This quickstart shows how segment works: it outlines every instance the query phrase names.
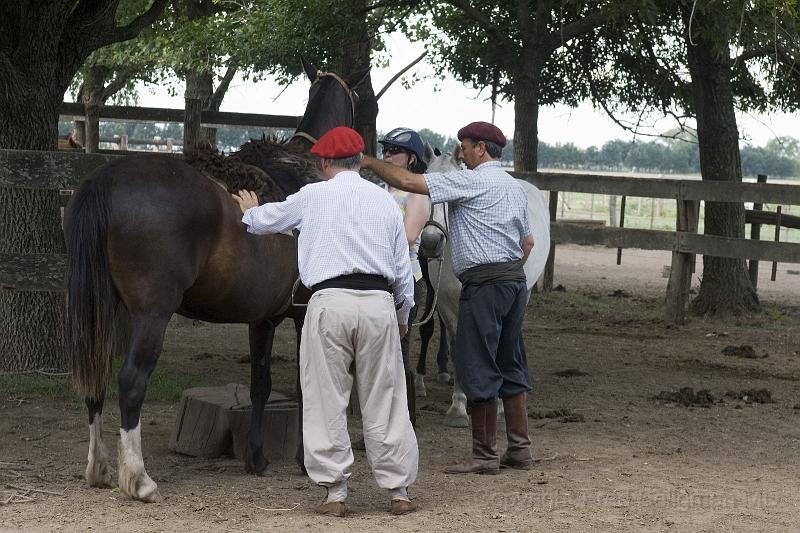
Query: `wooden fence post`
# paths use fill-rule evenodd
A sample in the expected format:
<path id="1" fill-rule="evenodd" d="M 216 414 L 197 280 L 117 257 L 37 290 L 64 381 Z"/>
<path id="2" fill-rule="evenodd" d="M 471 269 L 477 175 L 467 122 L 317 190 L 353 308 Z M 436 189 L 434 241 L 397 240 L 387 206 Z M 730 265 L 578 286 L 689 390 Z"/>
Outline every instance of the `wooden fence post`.
<path id="1" fill-rule="evenodd" d="M 777 218 L 775 226 L 775 233 L 774 242 L 780 242 L 780 236 L 782 212 L 782 206 L 778 205 L 776 210 Z M 777 262 L 773 260 L 772 266 L 771 277 L 771 281 L 776 281 L 777 266 Z"/>
<path id="2" fill-rule="evenodd" d="M 543 284 L 542 288 L 543 292 L 550 292 L 553 288 L 554 266 L 555 244 L 551 239 L 550 248 L 543 276 Z M 549 196 L 549 210 L 551 223 L 556 221 L 558 202 L 558 191 L 550 191 Z"/>
<path id="3" fill-rule="evenodd" d="M 754 289 L 757 289 L 759 265 L 758 260 L 750 260 L 748 266 L 749 276 Z M 760 240 L 761 223 L 751 223 L 751 232 L 750 236 L 751 240 Z M 757 183 L 766 183 L 767 179 L 767 175 L 759 174 L 757 177 Z M 763 204 L 759 203 L 754 203 L 753 206 L 754 211 L 763 210 Z"/>
<path id="4" fill-rule="evenodd" d="M 667 325 L 678 325 L 686 323 L 689 300 L 689 293 L 691 285 L 692 266 L 694 261 L 694 254 L 690 254 L 673 251 L 670 275 L 667 290 L 665 313 L 665 321 Z M 682 233 L 696 233 L 698 225 L 699 211 L 699 201 L 683 200 L 683 194 L 679 194 L 677 202 L 676 238 L 675 251 Z"/>
<path id="5" fill-rule="evenodd" d="M 656 198 L 652 198 L 651 201 L 650 223 L 650 227 L 651 231 L 653 229 L 654 221 L 654 214 Z"/>
<path id="6" fill-rule="evenodd" d="M 617 205 L 617 195 L 609 195 L 609 227 L 617 227 L 617 215 L 616 211 Z"/>
<path id="7" fill-rule="evenodd" d="M 620 215 L 619 222 L 619 227 L 622 228 L 624 227 L 625 218 L 626 200 L 627 197 L 623 195 L 621 201 Z M 616 264 L 621 266 L 622 249 L 624 248 L 620 247 L 617 250 L 617 257 Z"/>

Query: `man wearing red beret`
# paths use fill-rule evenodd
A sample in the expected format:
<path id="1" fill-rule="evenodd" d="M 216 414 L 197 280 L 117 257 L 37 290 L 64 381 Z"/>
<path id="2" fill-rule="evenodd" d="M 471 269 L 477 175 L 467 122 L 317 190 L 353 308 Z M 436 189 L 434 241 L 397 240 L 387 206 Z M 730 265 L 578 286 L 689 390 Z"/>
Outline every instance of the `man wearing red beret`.
<path id="1" fill-rule="evenodd" d="M 462 283 L 456 338 L 456 376 L 469 402 L 472 433 L 472 458 L 466 462 L 446 469 L 447 474 L 497 474 L 500 467 L 528 469 L 532 463 L 528 431 L 526 393 L 532 389 L 521 331 L 527 299 L 527 287 L 523 266 L 534 244 L 528 219 L 526 194 L 518 182 L 500 168 L 499 158 L 506 139 L 500 129 L 486 122 L 473 122 L 457 132 L 467 170 L 419 175 L 366 156 L 362 165 L 396 188 L 430 196 L 433 203 L 448 202 L 454 271 Z M 501 459 L 497 457 L 496 440 L 497 397 L 503 399 L 507 425 L 508 449 Z"/>
<path id="2" fill-rule="evenodd" d="M 378 486 L 389 490 L 392 514 L 404 514 L 416 510 L 417 504 L 408 497 L 407 489 L 416 479 L 418 467 L 418 444 L 409 418 L 400 339 L 407 332 L 409 311 L 413 304 L 413 282 L 402 216 L 390 194 L 358 175 L 364 144 L 360 134 L 347 127 L 336 127 L 321 137 L 310 151 L 320 157 L 324 181 L 307 185 L 282 202 L 259 205 L 253 192 L 243 191 L 233 197 L 239 202 L 248 231 L 256 234 L 275 233 L 298 229 L 298 260 L 301 282 L 312 289 L 302 333 L 299 358 L 303 403 L 303 439 L 306 469 L 311 480 L 327 489 L 327 497 L 315 510 L 320 513 L 343 517 L 353 455 L 347 428 L 347 409 L 354 377 L 358 388 L 366 450 Z"/>

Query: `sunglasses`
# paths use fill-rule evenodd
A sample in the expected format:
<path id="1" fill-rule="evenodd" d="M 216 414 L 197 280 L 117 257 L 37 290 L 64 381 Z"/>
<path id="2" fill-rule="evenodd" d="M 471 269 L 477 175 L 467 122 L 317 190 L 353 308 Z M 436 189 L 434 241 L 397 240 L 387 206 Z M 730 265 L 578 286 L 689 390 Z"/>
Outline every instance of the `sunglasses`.
<path id="1" fill-rule="evenodd" d="M 396 146 L 388 145 L 383 148 L 382 152 L 384 156 L 391 155 L 399 154 L 402 153 L 406 153 L 406 151 L 405 150 L 401 148 Z"/>

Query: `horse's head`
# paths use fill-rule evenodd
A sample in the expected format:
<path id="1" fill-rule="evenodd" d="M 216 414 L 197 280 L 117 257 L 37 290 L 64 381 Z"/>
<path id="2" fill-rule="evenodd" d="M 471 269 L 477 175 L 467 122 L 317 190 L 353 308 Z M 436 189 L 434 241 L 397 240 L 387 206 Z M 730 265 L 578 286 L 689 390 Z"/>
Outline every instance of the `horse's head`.
<path id="1" fill-rule="evenodd" d="M 420 243 L 420 253 L 429 259 L 441 257 L 448 237 L 448 224 L 446 211 L 443 204 L 433 204 L 431 216 L 422 233 Z M 425 141 L 425 161 L 427 165 L 427 172 L 439 172 L 443 173 L 461 169 L 461 165 L 459 157 L 461 148 L 457 145 L 453 152 L 443 154 L 438 149 L 434 149 L 429 143 Z"/>
<path id="2" fill-rule="evenodd" d="M 318 138 L 331 129 L 338 126 L 347 126 L 352 127 L 354 123 L 355 105 L 358 97 L 354 89 L 365 80 L 370 70 L 369 68 L 357 72 L 347 78 L 341 77 L 335 73 L 320 71 L 312 65 L 303 62 L 304 69 L 309 79 L 312 83 L 309 93 L 309 99 L 302 119 L 298 127 L 293 139 L 301 138 L 311 144 L 315 143 Z"/>
<path id="3" fill-rule="evenodd" d="M 452 152 L 442 154 L 438 148 L 434 149 L 427 141 L 425 144 L 425 161 L 427 165 L 427 172 L 439 172 L 443 173 L 461 169 L 462 167 L 460 156 L 460 145 L 456 144 Z"/>

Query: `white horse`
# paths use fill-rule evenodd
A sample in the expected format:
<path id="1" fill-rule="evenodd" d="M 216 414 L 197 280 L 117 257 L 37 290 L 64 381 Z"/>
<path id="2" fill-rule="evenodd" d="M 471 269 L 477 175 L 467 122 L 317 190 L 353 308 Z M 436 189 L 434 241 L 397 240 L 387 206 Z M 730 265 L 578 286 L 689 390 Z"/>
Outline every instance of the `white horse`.
<path id="1" fill-rule="evenodd" d="M 455 335 L 458 318 L 458 307 L 461 290 L 461 284 L 453 272 L 452 263 L 451 244 L 447 238 L 440 260 L 430 259 L 428 265 L 430 280 L 433 287 L 438 287 L 436 305 L 436 311 L 441 318 L 445 328 L 451 350 L 455 349 Z M 524 266 L 527 282 L 529 299 L 531 289 L 543 272 L 550 249 L 550 231 L 549 210 L 541 191 L 529 182 L 517 180 L 525 191 L 528 199 L 528 208 L 529 220 L 535 245 Z M 455 378 L 452 402 L 446 414 L 444 424 L 453 427 L 469 427 L 469 419 L 466 409 L 466 397 Z M 423 244 L 439 241 L 445 237 L 439 227 L 449 231 L 449 225 L 446 204 L 434 204 L 431 218 L 439 225 L 428 225 L 423 231 L 422 240 Z M 445 172 L 461 169 L 458 147 L 452 154 L 436 155 L 430 145 L 426 144 L 426 160 L 428 164 L 428 172 Z M 424 376 L 417 375 L 418 380 L 424 390 Z M 459 354 L 451 354 L 453 360 Z"/>

